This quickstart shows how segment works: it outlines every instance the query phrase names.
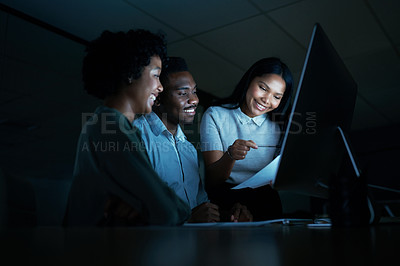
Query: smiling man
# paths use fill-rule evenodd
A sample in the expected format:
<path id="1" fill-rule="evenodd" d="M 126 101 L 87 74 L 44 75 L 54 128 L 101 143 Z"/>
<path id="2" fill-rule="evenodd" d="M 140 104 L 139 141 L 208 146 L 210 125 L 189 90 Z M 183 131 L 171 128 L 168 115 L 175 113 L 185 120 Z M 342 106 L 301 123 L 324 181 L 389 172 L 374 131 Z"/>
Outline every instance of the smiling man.
<path id="1" fill-rule="evenodd" d="M 220 220 L 220 214 L 217 206 L 208 202 L 208 198 L 199 175 L 197 152 L 193 145 L 187 140 L 185 135 L 182 130 L 180 124 L 189 124 L 193 122 L 199 100 L 196 93 L 197 86 L 192 76 L 188 70 L 185 60 L 177 57 L 170 57 L 168 61 L 168 65 L 164 67 L 160 77 L 165 93 L 161 94 L 157 99 L 156 104 L 153 108 L 153 112 L 134 121 L 134 125 L 140 129 L 142 134 L 142 138 L 149 156 L 150 162 L 163 181 L 171 188 L 172 188 L 181 199 L 188 203 L 192 210 L 192 214 L 188 222 L 216 222 Z"/>
<path id="2" fill-rule="evenodd" d="M 191 216 L 187 222 L 217 222 L 221 220 L 220 213 L 218 206 L 209 202 L 208 197 L 200 178 L 199 171 L 197 152 L 193 145 L 188 141 L 180 125 L 189 124 L 193 123 L 199 101 L 197 94 L 197 86 L 188 68 L 184 59 L 179 57 L 170 57 L 166 66 L 163 66 L 160 79 L 165 91 L 158 97 L 152 113 L 141 117 L 134 121 L 134 125 L 140 129 L 142 134 L 142 138 L 149 156 L 150 161 L 153 167 L 163 181 L 171 188 L 172 188 L 181 199 L 188 203 L 192 210 Z M 226 220 L 236 221 L 245 220 L 252 220 L 251 214 L 247 212 L 245 207 L 238 204 L 232 209 L 231 216 L 228 213 Z"/>

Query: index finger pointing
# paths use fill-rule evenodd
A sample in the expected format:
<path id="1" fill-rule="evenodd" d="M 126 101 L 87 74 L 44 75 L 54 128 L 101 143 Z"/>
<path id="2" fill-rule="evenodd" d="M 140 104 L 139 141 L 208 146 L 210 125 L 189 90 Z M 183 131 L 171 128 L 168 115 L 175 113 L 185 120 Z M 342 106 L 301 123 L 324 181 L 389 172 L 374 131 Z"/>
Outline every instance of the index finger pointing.
<path id="1" fill-rule="evenodd" d="M 245 142 L 245 145 L 252 148 L 257 149 L 258 149 L 258 147 L 254 141 L 250 140 L 249 140 Z"/>

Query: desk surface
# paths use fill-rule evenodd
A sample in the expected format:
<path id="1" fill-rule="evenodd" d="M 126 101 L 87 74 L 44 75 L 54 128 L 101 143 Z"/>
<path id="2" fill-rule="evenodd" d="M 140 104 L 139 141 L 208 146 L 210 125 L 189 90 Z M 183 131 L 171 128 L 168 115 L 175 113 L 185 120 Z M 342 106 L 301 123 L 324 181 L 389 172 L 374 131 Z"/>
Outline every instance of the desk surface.
<path id="1" fill-rule="evenodd" d="M 303 225 L 269 225 L 262 227 L 204 228 L 180 227 L 106 228 L 63 228 L 57 227 L 0 229 L 1 244 L 0 255 L 3 261 L 10 261 L 9 265 L 164 265 L 183 266 L 194 265 L 208 266 L 217 265 L 339 265 L 398 265 L 400 252 L 400 226 L 395 224 L 353 228 L 309 228 Z"/>

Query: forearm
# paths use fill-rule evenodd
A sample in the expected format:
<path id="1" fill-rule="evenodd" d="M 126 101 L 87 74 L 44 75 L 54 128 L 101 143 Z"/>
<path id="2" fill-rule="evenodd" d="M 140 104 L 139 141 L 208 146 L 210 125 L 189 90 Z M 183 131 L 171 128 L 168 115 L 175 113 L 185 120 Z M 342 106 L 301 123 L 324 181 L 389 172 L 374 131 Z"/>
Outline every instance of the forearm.
<path id="1" fill-rule="evenodd" d="M 233 167 L 235 163 L 235 160 L 231 158 L 227 152 L 225 152 L 220 159 L 208 165 L 206 165 L 206 186 L 209 187 L 214 187 L 219 185 L 226 181 L 230 176 Z"/>
<path id="2" fill-rule="evenodd" d="M 148 224 L 167 225 L 175 225 L 182 224 L 190 215 L 190 207 L 178 197 L 175 192 L 170 189 L 158 176 L 144 156 L 138 152 L 132 151 L 127 151 L 111 154 L 103 153 L 101 158 L 104 162 L 104 172 L 108 173 L 105 179 L 107 190 L 112 194 L 119 197 L 133 208 L 144 214 L 148 220 Z"/>

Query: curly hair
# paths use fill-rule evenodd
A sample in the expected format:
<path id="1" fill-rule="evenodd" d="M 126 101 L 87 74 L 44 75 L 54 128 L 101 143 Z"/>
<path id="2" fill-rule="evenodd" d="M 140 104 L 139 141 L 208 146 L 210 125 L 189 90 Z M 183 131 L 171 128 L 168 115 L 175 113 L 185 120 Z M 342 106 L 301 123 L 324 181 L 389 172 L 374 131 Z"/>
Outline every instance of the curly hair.
<path id="1" fill-rule="evenodd" d="M 124 83 L 129 84 L 129 80 L 140 78 L 144 67 L 149 65 L 151 57 L 158 55 L 163 62 L 166 57 L 166 41 L 164 35 L 158 34 L 154 34 L 149 31 L 142 29 L 139 29 L 126 32 L 116 32 L 104 31 L 100 37 L 89 43 L 86 49 L 86 55 L 83 61 L 82 74 L 82 78 L 84 85 L 84 89 L 90 94 L 102 100 L 107 96 L 116 94 Z"/>

